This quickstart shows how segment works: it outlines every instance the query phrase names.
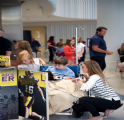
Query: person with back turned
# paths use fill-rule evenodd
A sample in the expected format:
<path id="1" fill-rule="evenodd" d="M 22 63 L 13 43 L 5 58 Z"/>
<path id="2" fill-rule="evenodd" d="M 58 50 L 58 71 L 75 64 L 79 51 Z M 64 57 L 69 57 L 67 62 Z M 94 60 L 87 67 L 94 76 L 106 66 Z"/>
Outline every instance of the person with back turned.
<path id="1" fill-rule="evenodd" d="M 38 57 L 37 56 L 37 52 L 40 50 L 40 46 L 41 46 L 39 42 L 38 41 L 33 38 L 35 37 L 32 37 L 32 41 L 31 46 L 34 58 Z"/>
<path id="2" fill-rule="evenodd" d="M 4 32 L 1 28 L 0 31 L 0 55 L 10 56 L 12 52 L 11 53 L 12 49 L 12 45 L 11 42 L 7 39 L 3 37 L 4 33 Z"/>

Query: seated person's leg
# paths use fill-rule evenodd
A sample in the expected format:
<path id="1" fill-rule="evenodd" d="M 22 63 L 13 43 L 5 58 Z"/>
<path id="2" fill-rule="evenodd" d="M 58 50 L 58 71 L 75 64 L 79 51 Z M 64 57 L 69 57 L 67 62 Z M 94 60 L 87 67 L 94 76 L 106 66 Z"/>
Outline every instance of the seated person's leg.
<path id="1" fill-rule="evenodd" d="M 120 60 L 122 62 L 124 62 L 124 57 L 121 57 Z"/>
<path id="2" fill-rule="evenodd" d="M 116 66 L 122 71 L 124 71 L 124 62 L 120 63 Z"/>

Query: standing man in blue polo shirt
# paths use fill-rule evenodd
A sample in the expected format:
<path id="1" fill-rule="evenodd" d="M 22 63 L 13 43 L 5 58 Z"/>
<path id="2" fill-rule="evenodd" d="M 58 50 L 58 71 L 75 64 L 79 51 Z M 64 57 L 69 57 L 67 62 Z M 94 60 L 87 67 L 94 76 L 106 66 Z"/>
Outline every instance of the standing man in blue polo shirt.
<path id="1" fill-rule="evenodd" d="M 40 49 L 40 45 L 41 46 L 39 42 L 38 41 L 33 38 L 35 37 L 32 37 L 32 41 L 31 46 L 34 57 L 35 59 L 37 57 L 37 53 Z"/>
<path id="2" fill-rule="evenodd" d="M 105 43 L 104 37 L 107 31 L 107 28 L 103 27 L 98 27 L 96 30 L 96 34 L 91 38 L 90 43 L 89 49 L 90 55 L 90 59 L 96 61 L 100 66 L 102 70 L 103 71 L 106 67 L 105 58 L 106 54 L 109 55 L 113 54 L 113 52 L 112 51 L 108 51 L 106 45 L 106 41 Z"/>

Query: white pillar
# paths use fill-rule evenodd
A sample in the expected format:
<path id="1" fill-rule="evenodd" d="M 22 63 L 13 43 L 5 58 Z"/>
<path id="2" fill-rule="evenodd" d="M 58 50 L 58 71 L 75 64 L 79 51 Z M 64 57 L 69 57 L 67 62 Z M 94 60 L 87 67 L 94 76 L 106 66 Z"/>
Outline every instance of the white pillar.
<path id="1" fill-rule="evenodd" d="M 120 48 L 121 44 L 124 43 L 124 0 L 97 0 L 97 27 L 102 26 L 106 27 L 108 29 L 106 34 L 104 38 L 106 42 L 107 46 L 107 49 L 114 52 L 114 54 L 109 56 L 107 55 L 106 57 L 107 69 L 115 69 L 117 60 L 119 59 L 119 56 L 117 52 L 117 49 Z"/>

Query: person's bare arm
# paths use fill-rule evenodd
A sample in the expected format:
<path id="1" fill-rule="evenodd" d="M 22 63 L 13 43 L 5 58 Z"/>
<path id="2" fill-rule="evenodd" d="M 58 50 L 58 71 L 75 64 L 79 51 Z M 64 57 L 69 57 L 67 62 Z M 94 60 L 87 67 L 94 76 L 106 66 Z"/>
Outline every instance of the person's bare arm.
<path id="1" fill-rule="evenodd" d="M 93 45 L 92 48 L 94 51 L 102 53 L 107 53 L 105 54 L 110 55 L 114 53 L 111 51 L 106 50 L 106 51 L 99 48 L 98 49 L 98 45 Z"/>
<path id="2" fill-rule="evenodd" d="M 46 65 L 46 63 L 44 62 L 45 61 L 40 58 L 38 58 L 40 62 L 44 65 Z"/>
<path id="3" fill-rule="evenodd" d="M 67 76 L 65 77 L 66 79 L 64 80 L 68 80 L 73 79 Z M 56 77 L 57 76 L 53 76 L 54 80 Z"/>
<path id="4" fill-rule="evenodd" d="M 56 53 L 58 53 L 57 49 L 55 52 Z"/>
<path id="5" fill-rule="evenodd" d="M 38 85 L 37 88 L 42 98 L 44 98 L 43 92 L 42 91 L 40 87 Z"/>
<path id="6" fill-rule="evenodd" d="M 119 57 L 124 57 L 124 55 L 119 55 Z"/>
<path id="7" fill-rule="evenodd" d="M 39 52 L 40 49 L 40 46 L 36 48 Z"/>
<path id="8" fill-rule="evenodd" d="M 20 63 L 19 59 L 15 60 L 12 60 L 11 63 L 12 66 L 18 66 Z"/>
<path id="9" fill-rule="evenodd" d="M 6 51 L 6 55 L 4 56 L 10 56 L 12 52 L 13 51 Z"/>
<path id="10" fill-rule="evenodd" d="M 23 69 L 19 66 L 17 66 L 18 69 Z"/>
<path id="11" fill-rule="evenodd" d="M 71 78 L 67 76 L 66 75 L 66 80 L 68 80 L 73 79 Z"/>
<path id="12" fill-rule="evenodd" d="M 47 42 L 47 46 L 54 47 L 54 48 L 56 47 L 50 44 L 52 43 L 48 42 Z"/>
<path id="13" fill-rule="evenodd" d="M 83 83 L 80 79 L 79 81 L 76 80 L 80 78 L 76 78 L 72 80 L 72 82 L 77 83 L 78 83 L 80 87 L 81 87 Z"/>
<path id="14" fill-rule="evenodd" d="M 79 59 L 80 57 L 84 52 L 84 47 L 83 47 L 79 55 L 78 56 Z"/>
<path id="15" fill-rule="evenodd" d="M 86 74 L 83 74 L 86 79 L 87 82 L 89 78 Z"/>

